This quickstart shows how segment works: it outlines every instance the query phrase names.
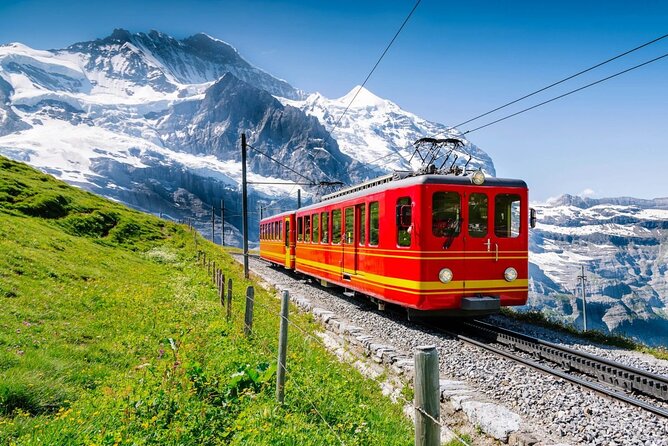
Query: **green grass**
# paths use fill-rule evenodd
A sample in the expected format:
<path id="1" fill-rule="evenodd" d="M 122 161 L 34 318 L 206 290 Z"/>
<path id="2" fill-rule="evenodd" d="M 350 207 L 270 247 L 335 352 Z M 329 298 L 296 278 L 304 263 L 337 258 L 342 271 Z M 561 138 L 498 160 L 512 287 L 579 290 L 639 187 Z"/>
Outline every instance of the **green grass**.
<path id="1" fill-rule="evenodd" d="M 254 333 L 250 340 L 242 335 L 243 294 L 247 285 L 237 263 L 219 249 L 199 237 L 197 246 L 234 280 L 233 322 L 227 323 L 206 269 L 197 265 L 194 238 L 186 227 L 168 223 L 68 186 L 25 166 L 0 157 L 0 396 L 0 444 L 170 445 L 229 444 L 278 445 L 369 444 L 400 445 L 412 443 L 412 431 L 400 408 L 381 395 L 376 384 L 363 378 L 349 366 L 339 363 L 319 346 L 291 327 L 285 404 L 279 407 L 274 401 L 279 302 L 257 286 Z M 319 329 L 307 315 L 292 313 L 290 318 L 310 332 Z"/>
<path id="2" fill-rule="evenodd" d="M 542 312 L 535 310 L 524 312 L 520 312 L 505 308 L 501 310 L 505 316 L 566 333 L 595 343 L 643 352 L 651 355 L 659 359 L 663 359 L 668 360 L 668 349 L 649 347 L 639 343 L 630 338 L 623 336 L 604 332 L 596 330 L 581 331 L 571 325 L 548 319 Z"/>

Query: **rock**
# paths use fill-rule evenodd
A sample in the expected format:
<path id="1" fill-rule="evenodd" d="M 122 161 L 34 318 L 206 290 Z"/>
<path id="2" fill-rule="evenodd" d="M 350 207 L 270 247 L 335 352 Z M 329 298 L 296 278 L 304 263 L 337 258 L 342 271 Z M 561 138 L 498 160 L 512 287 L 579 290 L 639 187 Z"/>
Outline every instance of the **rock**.
<path id="1" fill-rule="evenodd" d="M 474 425 L 478 426 L 482 431 L 496 439 L 506 442 L 508 439 L 509 434 L 519 429 L 520 425 L 520 416 L 497 404 L 475 401 L 463 401 L 461 405 L 463 411 Z"/>

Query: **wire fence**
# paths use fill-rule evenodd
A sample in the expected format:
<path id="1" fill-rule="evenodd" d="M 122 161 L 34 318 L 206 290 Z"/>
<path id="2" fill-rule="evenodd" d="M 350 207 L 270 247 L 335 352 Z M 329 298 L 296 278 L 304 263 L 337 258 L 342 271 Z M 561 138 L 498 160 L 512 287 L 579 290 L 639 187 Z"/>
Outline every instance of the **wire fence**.
<path id="1" fill-rule="evenodd" d="M 328 352 L 332 352 L 332 347 L 310 329 L 304 327 L 286 314 L 282 314 L 273 306 L 257 299 L 252 286 L 248 286 L 245 295 L 244 332 L 250 337 L 269 355 L 276 355 L 278 352 L 275 346 L 276 338 L 270 338 L 260 335 L 252 330 L 252 321 L 255 308 L 264 312 L 273 320 L 277 322 L 284 321 L 288 326 L 301 334 L 305 346 L 314 344 Z M 221 269 L 217 268 L 215 263 L 202 252 L 198 251 L 197 260 L 202 267 L 207 268 L 207 272 L 213 283 L 217 288 L 218 294 L 221 298 L 221 306 L 227 306 L 227 318 L 231 321 L 232 290 L 233 284 L 232 278 L 226 281 Z M 435 416 L 423 407 L 407 399 L 402 393 L 400 389 L 395 386 L 389 396 L 393 401 L 414 409 L 416 426 L 419 418 L 424 418 L 432 428 L 443 429 L 449 431 L 450 435 L 462 444 L 468 446 L 467 442 L 446 424 L 440 421 L 440 414 Z M 289 380 L 290 387 L 295 389 L 316 415 L 320 418 L 340 444 L 346 444 L 335 428 L 331 425 L 307 390 L 303 388 L 298 379 Z M 366 377 L 382 389 L 386 389 L 389 384 L 385 373 L 379 373 L 375 375 L 365 372 Z M 342 351 L 344 357 L 360 358 L 360 352 L 351 350 L 345 343 L 336 342 L 336 347 Z M 279 359 L 277 369 L 282 368 L 285 376 L 294 376 L 295 371 L 288 364 L 282 364 Z M 436 391 L 437 405 L 440 405 L 440 392 L 437 387 Z M 416 435 L 416 446 L 428 443 L 419 443 Z M 284 291 L 284 298 L 289 298 L 288 292 Z M 222 298 L 227 294 L 227 302 Z M 193 235 L 197 237 L 196 233 L 193 229 Z"/>

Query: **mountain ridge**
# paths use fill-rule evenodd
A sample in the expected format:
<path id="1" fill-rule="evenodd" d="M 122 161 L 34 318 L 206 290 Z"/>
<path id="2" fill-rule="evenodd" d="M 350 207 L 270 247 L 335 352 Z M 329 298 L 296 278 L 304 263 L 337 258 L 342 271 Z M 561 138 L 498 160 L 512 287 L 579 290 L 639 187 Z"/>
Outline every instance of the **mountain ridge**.
<path id="1" fill-rule="evenodd" d="M 306 179 L 357 182 L 392 171 L 415 168 L 415 158 L 410 162 L 414 140 L 426 136 L 440 135 L 463 139 L 464 147 L 454 152 L 462 166 L 471 155 L 470 167 L 496 175 L 492 159 L 456 129 L 421 118 L 357 85 L 341 98 L 329 99 L 318 93 L 308 94 L 246 62 L 232 45 L 201 33 L 180 40 L 158 31 L 137 34 L 119 28 L 104 38 L 73 44 L 64 49 L 44 51 L 17 44 L 0 46 L 0 153 L 31 164 L 68 182 L 141 209 L 176 220 L 193 216 L 202 232 L 209 232 L 211 207 L 226 203 L 226 242 L 239 243 L 241 223 L 239 204 L 240 165 L 239 134 L 245 131 L 253 148 L 249 151 L 250 209 L 262 207 L 273 213 L 296 207 L 296 190 L 301 188 L 307 201 L 322 193 L 318 188 L 298 185 Z M 668 199 L 640 200 L 629 198 L 592 199 L 565 195 L 550 203 L 538 204 L 539 224 L 531 238 L 532 295 L 576 322 L 580 318 L 574 298 L 573 270 L 585 265 L 600 285 L 596 303 L 601 329 L 622 328 L 634 319 L 636 333 L 641 320 L 655 321 L 666 315 L 665 264 Z M 250 238 L 257 238 L 257 213 L 250 217 Z M 258 152 L 266 153 L 295 171 L 290 173 Z M 355 94 L 357 98 L 343 114 Z"/>

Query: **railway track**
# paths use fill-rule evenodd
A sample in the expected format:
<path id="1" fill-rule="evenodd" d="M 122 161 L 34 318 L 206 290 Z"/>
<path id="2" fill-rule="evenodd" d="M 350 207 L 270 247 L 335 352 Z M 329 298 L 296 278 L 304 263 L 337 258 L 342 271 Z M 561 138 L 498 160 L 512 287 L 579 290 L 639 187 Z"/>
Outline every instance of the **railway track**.
<path id="1" fill-rule="evenodd" d="M 668 410 L 635 397 L 634 394 L 640 394 L 662 401 L 668 401 L 668 378 L 565 347 L 479 321 L 462 323 L 462 331 L 468 334 L 450 333 L 460 340 L 558 377 L 611 398 L 625 402 L 668 419 Z M 533 359 L 529 359 L 524 356 L 516 354 L 515 350 L 531 355 Z M 556 365 L 558 369 L 544 364 L 545 361 Z M 499 348 L 491 343 L 501 344 L 506 348 Z M 590 380 L 578 375 L 585 375 L 596 380 Z"/>

